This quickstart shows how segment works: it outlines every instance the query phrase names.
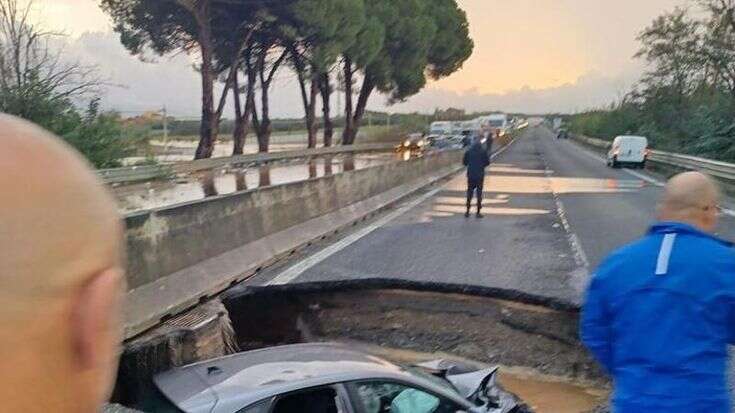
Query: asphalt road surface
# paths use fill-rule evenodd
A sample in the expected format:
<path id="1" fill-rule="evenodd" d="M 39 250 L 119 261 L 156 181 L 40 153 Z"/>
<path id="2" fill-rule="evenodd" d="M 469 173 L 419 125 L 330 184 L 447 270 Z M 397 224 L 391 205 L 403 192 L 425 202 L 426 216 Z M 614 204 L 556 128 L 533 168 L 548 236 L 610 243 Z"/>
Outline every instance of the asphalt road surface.
<path id="1" fill-rule="evenodd" d="M 461 175 L 384 217 L 317 251 L 310 251 L 304 260 L 263 274 L 251 281 L 261 284 L 368 278 L 400 278 L 421 281 L 435 281 L 505 288 L 572 301 L 579 302 L 590 273 L 608 253 L 642 235 L 654 219 L 656 202 L 662 191 L 660 178 L 646 173 L 606 168 L 603 158 L 571 141 L 556 139 L 548 129 L 537 127 L 529 129 L 494 160 L 485 184 L 485 219 L 464 218 L 465 176 Z M 722 219 L 720 235 L 726 238 L 735 236 L 735 219 L 726 214 Z"/>

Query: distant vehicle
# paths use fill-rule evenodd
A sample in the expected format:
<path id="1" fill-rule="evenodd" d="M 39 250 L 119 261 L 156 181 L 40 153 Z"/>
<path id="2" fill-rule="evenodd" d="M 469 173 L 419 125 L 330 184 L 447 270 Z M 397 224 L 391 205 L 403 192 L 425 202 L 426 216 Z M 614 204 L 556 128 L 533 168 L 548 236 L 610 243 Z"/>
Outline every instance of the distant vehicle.
<path id="1" fill-rule="evenodd" d="M 506 134 L 510 128 L 510 119 L 508 115 L 503 113 L 499 113 L 497 114 L 493 114 L 482 117 L 484 123 L 489 127 L 491 131 L 495 133 L 495 136 L 502 136 Z"/>
<path id="2" fill-rule="evenodd" d="M 649 154 L 647 138 L 639 136 L 617 136 L 614 140 L 611 148 L 607 156 L 607 163 L 609 167 L 618 168 L 624 166 L 631 166 L 640 168 L 644 168 Z"/>
<path id="3" fill-rule="evenodd" d="M 449 136 L 453 134 L 453 123 L 448 121 L 441 121 L 437 122 L 433 122 L 430 126 L 430 130 L 429 135 L 438 136 Z"/>
<path id="4" fill-rule="evenodd" d="M 562 128 L 561 130 L 560 128 L 557 134 L 557 139 L 567 139 L 569 138 L 569 134 L 567 130 Z"/>
<path id="5" fill-rule="evenodd" d="M 428 139 L 421 133 L 414 133 L 406 136 L 406 138 L 396 148 L 397 151 L 417 151 L 422 150 L 429 145 Z"/>
<path id="6" fill-rule="evenodd" d="M 462 122 L 460 128 L 457 132 L 463 135 L 470 135 L 479 134 L 482 128 L 482 124 L 480 118 L 468 121 Z"/>
<path id="7" fill-rule="evenodd" d="M 154 376 L 154 383 L 169 403 L 173 403 L 179 410 L 188 413 L 372 413 L 395 412 L 443 413 L 523 413 L 528 411 L 526 406 L 496 384 L 497 369 L 468 369 L 442 361 L 429 362 L 416 367 L 403 367 L 373 356 L 336 344 L 315 343 L 275 347 L 232 355 L 171 370 Z"/>

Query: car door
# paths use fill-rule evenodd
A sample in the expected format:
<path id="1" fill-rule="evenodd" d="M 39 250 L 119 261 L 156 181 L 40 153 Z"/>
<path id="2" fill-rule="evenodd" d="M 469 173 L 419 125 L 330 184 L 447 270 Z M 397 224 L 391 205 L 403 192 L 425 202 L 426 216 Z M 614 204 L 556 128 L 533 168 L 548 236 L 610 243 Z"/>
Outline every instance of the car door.
<path id="1" fill-rule="evenodd" d="M 346 388 L 340 384 L 301 389 L 303 390 L 281 394 L 251 405 L 238 411 L 237 413 L 355 413 L 349 400 Z"/>
<path id="2" fill-rule="evenodd" d="M 403 383 L 384 380 L 369 380 L 346 383 L 346 385 L 355 413 L 455 413 L 467 411 L 463 406 L 445 397 L 433 393 L 427 390 Z"/>

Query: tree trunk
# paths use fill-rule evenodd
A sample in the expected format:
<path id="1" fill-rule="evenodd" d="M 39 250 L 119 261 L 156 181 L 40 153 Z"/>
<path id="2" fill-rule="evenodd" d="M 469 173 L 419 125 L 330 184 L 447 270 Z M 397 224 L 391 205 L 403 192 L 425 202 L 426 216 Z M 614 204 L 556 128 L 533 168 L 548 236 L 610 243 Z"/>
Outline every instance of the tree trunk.
<path id="1" fill-rule="evenodd" d="M 261 115 L 259 119 L 254 105 L 253 116 L 253 122 L 256 126 L 256 130 L 258 139 L 259 152 L 268 152 L 270 139 L 272 131 L 272 124 L 269 113 L 269 88 L 276 72 L 281 64 L 287 56 L 287 51 L 284 51 L 278 59 L 274 62 L 266 75 L 265 61 L 269 48 L 265 48 L 258 60 L 258 67 L 257 69 L 260 80 L 261 88 Z"/>
<path id="2" fill-rule="evenodd" d="M 328 73 L 321 74 L 320 91 L 322 99 L 324 138 L 324 147 L 331 147 L 333 143 L 334 126 L 331 117 L 331 89 L 330 78 Z"/>
<path id="3" fill-rule="evenodd" d="M 319 80 L 317 75 L 313 75 L 311 81 L 311 85 L 309 97 L 307 117 L 308 147 L 309 148 L 316 148 L 317 142 L 318 126 L 316 116 L 316 103 L 319 92 Z"/>
<path id="4" fill-rule="evenodd" d="M 233 94 L 235 110 L 235 125 L 233 135 L 233 156 L 243 154 L 248 125 L 249 121 L 247 112 L 247 108 L 244 115 L 241 103 L 240 94 L 239 75 L 236 74 L 233 83 Z M 246 100 L 246 106 L 250 103 Z"/>
<path id="5" fill-rule="evenodd" d="M 316 109 L 316 98 L 319 92 L 318 85 L 318 77 L 312 73 L 311 79 L 307 80 L 306 76 L 307 72 L 306 64 L 296 48 L 292 47 L 290 51 L 296 71 L 300 89 L 301 97 L 305 115 L 305 125 L 307 132 L 307 148 L 315 148 L 317 144 Z M 307 83 L 310 83 L 310 87 L 307 92 Z"/>
<path id="6" fill-rule="evenodd" d="M 264 153 L 269 151 L 269 146 L 272 129 L 272 123 L 269 114 L 269 90 L 264 83 L 261 88 L 261 116 L 257 133 L 258 139 L 259 152 Z"/>
<path id="7" fill-rule="evenodd" d="M 375 87 L 375 83 L 370 76 L 365 76 L 354 113 L 352 123 L 352 129 L 350 135 L 348 136 L 350 145 L 354 144 L 359 130 L 360 124 L 364 116 L 369 98 Z"/>
<path id="8" fill-rule="evenodd" d="M 353 76 L 352 63 L 350 59 L 346 57 L 344 67 L 344 76 L 345 98 L 345 124 L 342 136 L 342 141 L 343 145 L 351 145 L 350 137 L 357 134 L 352 132 L 354 128 L 353 119 L 353 82 L 354 84 Z"/>
<path id="9" fill-rule="evenodd" d="M 200 128 L 200 140 L 195 155 L 195 159 L 199 159 L 210 158 L 213 152 L 214 142 L 218 128 L 214 105 L 214 74 L 212 64 L 212 38 L 211 27 L 209 23 L 209 2 L 203 2 L 199 12 L 198 25 L 199 34 L 198 41 L 200 49 L 202 61 L 201 67 L 202 89 L 202 116 Z"/>

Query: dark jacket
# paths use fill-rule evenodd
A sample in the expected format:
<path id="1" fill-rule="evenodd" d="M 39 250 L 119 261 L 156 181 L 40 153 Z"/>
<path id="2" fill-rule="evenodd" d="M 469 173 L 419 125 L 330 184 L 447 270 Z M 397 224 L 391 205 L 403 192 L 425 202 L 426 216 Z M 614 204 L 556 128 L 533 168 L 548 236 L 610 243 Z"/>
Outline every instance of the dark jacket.
<path id="1" fill-rule="evenodd" d="M 658 412 L 677 413 L 700 412 L 729 412 L 729 398 L 726 374 L 728 356 L 727 347 L 735 342 L 735 254 L 731 244 L 685 224 L 664 221 L 654 226 L 644 238 L 614 253 L 603 262 L 592 279 L 581 317 L 581 339 L 614 379 L 615 387 L 612 400 L 615 412 Z"/>
<path id="2" fill-rule="evenodd" d="M 485 168 L 490 165 L 490 161 L 489 156 L 486 150 L 479 142 L 475 142 L 464 154 L 463 164 L 467 167 L 467 176 L 470 181 L 476 182 L 484 179 L 485 175 Z"/>

